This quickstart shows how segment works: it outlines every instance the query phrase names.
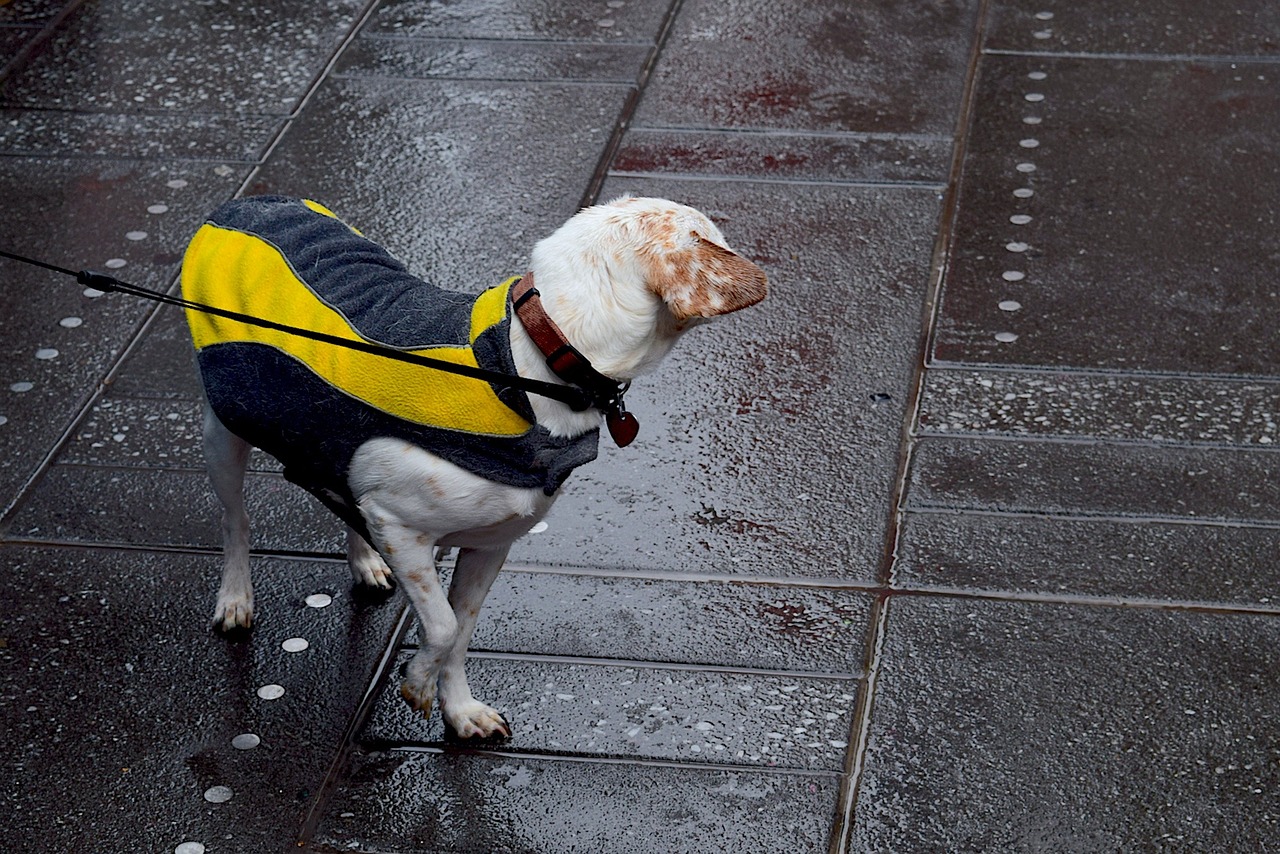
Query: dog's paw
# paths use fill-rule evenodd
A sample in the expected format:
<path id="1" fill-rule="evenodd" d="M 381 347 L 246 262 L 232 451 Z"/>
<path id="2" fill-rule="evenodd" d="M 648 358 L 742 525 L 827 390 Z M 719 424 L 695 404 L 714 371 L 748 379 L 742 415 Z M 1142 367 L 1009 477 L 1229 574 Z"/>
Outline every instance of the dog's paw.
<path id="1" fill-rule="evenodd" d="M 425 717 L 429 717 L 435 698 L 434 686 L 428 691 L 407 678 L 401 685 L 401 695 L 410 708 L 416 712 L 420 713 Z"/>
<path id="2" fill-rule="evenodd" d="M 496 710 L 476 700 L 471 700 L 454 707 L 442 708 L 442 715 L 449 735 L 455 739 L 476 740 L 505 740 L 511 738 L 511 727 L 503 715 Z"/>
<path id="3" fill-rule="evenodd" d="M 393 588 L 392 571 L 380 555 L 374 550 L 366 547 L 358 549 L 350 549 L 348 553 L 348 564 L 357 585 L 378 590 L 389 590 Z"/>
<path id="4" fill-rule="evenodd" d="M 252 627 L 254 602 L 252 595 L 238 595 L 220 594 L 211 623 L 214 629 L 223 633 L 229 633 L 248 630 Z"/>

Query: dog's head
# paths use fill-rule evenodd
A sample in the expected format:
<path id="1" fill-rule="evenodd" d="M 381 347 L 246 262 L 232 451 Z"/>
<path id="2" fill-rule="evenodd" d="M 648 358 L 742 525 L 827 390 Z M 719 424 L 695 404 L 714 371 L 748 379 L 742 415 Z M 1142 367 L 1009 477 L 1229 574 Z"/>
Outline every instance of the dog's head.
<path id="1" fill-rule="evenodd" d="M 548 309 L 575 345 L 591 355 L 592 362 L 607 375 L 625 379 L 650 370 L 670 349 L 682 332 L 705 320 L 753 305 L 767 296 L 766 274 L 756 265 L 729 249 L 721 232 L 709 218 L 693 208 L 663 199 L 627 197 L 581 210 L 553 234 L 535 246 L 531 266 Z"/>
<path id="2" fill-rule="evenodd" d="M 661 299 L 680 327 L 700 318 L 709 318 L 733 312 L 761 301 L 767 294 L 766 275 L 758 266 L 729 249 L 723 235 L 709 218 L 694 208 L 657 198 L 622 198 L 601 207 L 604 221 L 617 235 L 625 250 L 632 251 L 648 290 Z"/>
<path id="3" fill-rule="evenodd" d="M 721 232 L 711 220 L 696 209 L 664 199 L 627 197 L 580 211 L 534 251 L 535 268 L 546 264 L 567 265 L 607 280 L 614 297 L 625 305 L 642 296 L 656 297 L 668 311 L 676 327 L 681 328 L 703 319 L 733 312 L 761 301 L 767 294 L 766 274 L 756 265 L 729 249 Z"/>

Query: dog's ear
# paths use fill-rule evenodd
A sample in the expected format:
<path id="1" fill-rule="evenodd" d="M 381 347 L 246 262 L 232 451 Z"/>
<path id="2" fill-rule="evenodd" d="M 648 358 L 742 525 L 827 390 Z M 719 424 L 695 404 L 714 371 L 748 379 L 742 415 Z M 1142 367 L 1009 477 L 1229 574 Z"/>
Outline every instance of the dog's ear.
<path id="1" fill-rule="evenodd" d="M 669 254 L 666 275 L 653 277 L 650 287 L 662 298 L 677 321 L 683 323 L 698 317 L 707 318 L 733 312 L 763 300 L 767 293 L 767 279 L 763 269 L 728 249 L 704 238 L 696 232 L 691 232 L 693 248 Z"/>

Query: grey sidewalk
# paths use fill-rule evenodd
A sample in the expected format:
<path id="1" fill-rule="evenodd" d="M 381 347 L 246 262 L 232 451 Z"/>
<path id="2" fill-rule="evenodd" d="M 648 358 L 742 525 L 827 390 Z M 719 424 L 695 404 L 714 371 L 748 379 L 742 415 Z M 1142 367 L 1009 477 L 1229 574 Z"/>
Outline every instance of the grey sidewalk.
<path id="1" fill-rule="evenodd" d="M 0 260 L 0 731 L 0 847 L 15 852 L 531 852 L 1280 850 L 1280 296 L 1280 10 L 1271 3 L 973 0 L 749 3 L 745 0 L 249 3 L 14 1 L 0 6 L 0 248 L 162 289 L 174 283 L 183 244 L 214 205 L 241 192 L 315 197 L 433 280 L 474 291 L 522 271 L 530 246 L 586 202 L 627 193 L 668 196 L 703 208 L 772 279 L 767 303 L 698 332 L 627 397 L 643 425 L 638 442 L 574 474 L 544 529 L 518 545 L 481 618 L 471 667 L 477 695 L 508 713 L 516 735 L 502 750 L 459 750 L 400 703 L 393 673 L 416 638 L 402 603 L 353 593 L 335 521 L 259 457 L 250 480 L 260 617 L 251 639 L 231 642 L 208 631 L 218 572 L 216 511 L 200 465 L 197 392 L 181 315 Z"/>

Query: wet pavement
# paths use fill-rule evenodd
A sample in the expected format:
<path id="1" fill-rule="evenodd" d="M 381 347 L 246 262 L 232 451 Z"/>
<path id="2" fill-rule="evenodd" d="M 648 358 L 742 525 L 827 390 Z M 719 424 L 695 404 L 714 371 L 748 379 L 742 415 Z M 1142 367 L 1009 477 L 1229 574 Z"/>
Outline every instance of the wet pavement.
<path id="1" fill-rule="evenodd" d="M 637 442 L 575 473 L 544 527 L 518 543 L 481 616 L 469 667 L 477 694 L 506 713 L 516 734 L 503 746 L 459 748 L 400 702 L 394 673 L 418 641 L 405 601 L 352 590 L 337 522 L 257 455 L 248 480 L 260 617 L 251 638 L 222 639 L 208 629 L 219 565 L 217 516 L 199 452 L 199 395 L 181 315 L 0 260 L 0 719 L 4 850 L 19 852 L 643 852 L 1280 850 L 1280 500 L 1277 233 L 1280 191 L 1280 14 L 1273 4 L 945 0 L 905 3 L 477 0 L 259 4 L 11 0 L 0 7 L 0 248 L 162 289 L 174 284 L 184 243 L 213 206 L 240 193 L 275 192 L 316 197 L 431 279 L 473 292 L 523 270 L 529 247 L 584 203 L 625 193 L 663 195 L 701 207 L 772 280 L 769 302 L 696 332 L 627 398 L 644 426 Z"/>

